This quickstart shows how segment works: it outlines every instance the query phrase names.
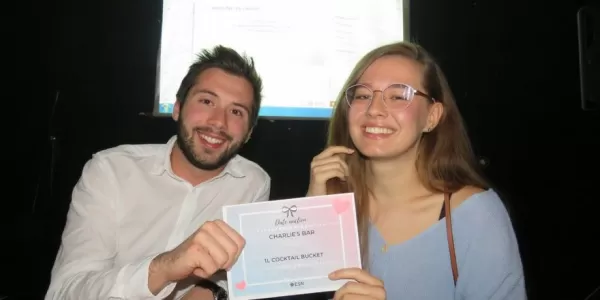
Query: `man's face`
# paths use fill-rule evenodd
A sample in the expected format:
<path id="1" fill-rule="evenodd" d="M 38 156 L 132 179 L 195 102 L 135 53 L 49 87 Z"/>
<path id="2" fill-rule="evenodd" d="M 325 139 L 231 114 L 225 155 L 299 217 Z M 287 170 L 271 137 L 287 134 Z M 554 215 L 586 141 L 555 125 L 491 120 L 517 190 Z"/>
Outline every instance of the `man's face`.
<path id="1" fill-rule="evenodd" d="M 250 133 L 250 112 L 253 102 L 253 88 L 249 81 L 241 77 L 227 73 L 219 68 L 211 68 L 205 70 L 197 77 L 196 82 L 191 88 L 183 105 L 178 100 L 174 106 L 173 117 L 178 124 L 177 144 L 189 162 L 199 169 L 208 170 L 215 170 L 226 165 L 229 160 L 237 154 L 241 146 L 247 139 Z"/>

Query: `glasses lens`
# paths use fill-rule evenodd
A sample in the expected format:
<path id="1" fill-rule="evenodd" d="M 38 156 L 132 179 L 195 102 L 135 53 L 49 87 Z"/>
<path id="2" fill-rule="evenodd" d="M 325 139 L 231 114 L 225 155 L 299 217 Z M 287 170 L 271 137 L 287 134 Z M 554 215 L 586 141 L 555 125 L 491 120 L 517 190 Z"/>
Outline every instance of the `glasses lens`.
<path id="1" fill-rule="evenodd" d="M 409 86 L 402 84 L 393 84 L 386 89 L 384 93 L 385 102 L 389 109 L 404 109 L 411 101 L 413 97 L 414 93 L 414 89 Z"/>
<path id="2" fill-rule="evenodd" d="M 405 109 L 412 100 L 415 93 L 415 89 L 405 84 L 392 84 L 383 91 L 382 95 L 386 106 L 390 109 Z M 374 92 L 370 89 L 363 85 L 354 85 L 346 90 L 346 99 L 349 106 L 369 106 L 374 96 Z"/>
<path id="3" fill-rule="evenodd" d="M 371 90 L 364 86 L 360 85 L 355 85 L 347 89 L 346 93 L 346 97 L 347 101 L 350 106 L 357 105 L 368 105 L 372 98 L 373 94 Z"/>

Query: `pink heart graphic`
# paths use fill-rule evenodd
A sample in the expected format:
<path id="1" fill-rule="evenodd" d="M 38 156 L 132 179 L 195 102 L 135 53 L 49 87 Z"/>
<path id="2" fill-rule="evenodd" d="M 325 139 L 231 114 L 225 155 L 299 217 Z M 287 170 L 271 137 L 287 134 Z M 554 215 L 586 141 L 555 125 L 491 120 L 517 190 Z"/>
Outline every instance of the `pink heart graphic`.
<path id="1" fill-rule="evenodd" d="M 246 282 L 245 281 L 241 281 L 237 283 L 236 283 L 235 287 L 240 290 L 244 290 L 246 286 Z"/>
<path id="2" fill-rule="evenodd" d="M 348 200 L 344 199 L 341 199 L 337 198 L 339 199 L 334 199 L 332 204 L 334 209 L 338 215 L 344 213 L 348 208 L 350 203 Z"/>

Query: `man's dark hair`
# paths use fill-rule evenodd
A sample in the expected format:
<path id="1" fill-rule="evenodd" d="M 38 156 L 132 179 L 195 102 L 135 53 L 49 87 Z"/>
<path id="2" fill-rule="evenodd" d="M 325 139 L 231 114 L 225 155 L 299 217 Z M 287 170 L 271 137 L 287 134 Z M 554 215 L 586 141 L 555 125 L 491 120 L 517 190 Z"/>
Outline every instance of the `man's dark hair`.
<path id="1" fill-rule="evenodd" d="M 262 98 L 262 80 L 255 68 L 254 61 L 252 58 L 245 55 L 241 55 L 236 51 L 230 48 L 220 45 L 218 45 L 211 50 L 207 49 L 203 50 L 197 57 L 196 61 L 190 66 L 186 75 L 183 79 L 177 92 L 176 96 L 182 107 L 190 90 L 195 83 L 198 76 L 207 69 L 212 68 L 218 68 L 232 75 L 239 76 L 244 78 L 249 81 L 253 89 L 253 104 L 251 108 L 249 121 L 251 127 L 256 124 L 258 117 L 258 113 Z"/>

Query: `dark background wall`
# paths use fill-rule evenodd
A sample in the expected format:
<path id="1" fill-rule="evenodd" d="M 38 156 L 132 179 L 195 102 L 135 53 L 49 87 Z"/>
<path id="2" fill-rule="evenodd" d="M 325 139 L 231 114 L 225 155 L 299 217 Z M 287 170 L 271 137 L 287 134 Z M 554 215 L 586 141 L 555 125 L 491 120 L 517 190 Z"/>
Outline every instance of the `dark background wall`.
<path id="1" fill-rule="evenodd" d="M 576 20 L 576 10 L 593 1 L 491 0 L 421 0 L 411 2 L 411 38 L 421 43 L 437 57 L 448 75 L 478 154 L 490 160 L 486 172 L 504 195 L 511 209 L 522 250 L 530 299 L 583 299 L 600 284 L 598 205 L 599 196 L 600 112 L 582 112 L 580 105 Z M 10 79 L 3 81 L 4 101 L 2 159 L 6 177 L 0 209 L 1 230 L 0 235 L 0 294 L 30 299 L 41 299 L 48 284 L 49 272 L 56 253 L 72 188 L 79 176 L 83 165 L 93 152 L 123 143 L 163 143 L 175 132 L 171 119 L 157 119 L 138 115 L 152 110 L 162 1 L 21 1 L 3 11 L 3 73 Z M 261 120 L 243 155 L 261 164 L 272 176 L 272 199 L 302 196 L 307 186 L 309 161 L 323 148 L 326 134 L 326 121 L 275 121 Z M 58 103 L 54 106 L 56 91 L 60 91 Z"/>

